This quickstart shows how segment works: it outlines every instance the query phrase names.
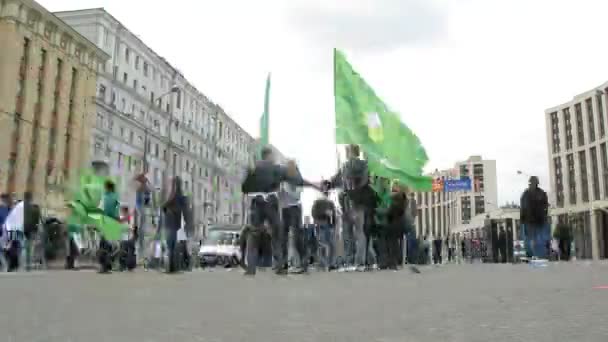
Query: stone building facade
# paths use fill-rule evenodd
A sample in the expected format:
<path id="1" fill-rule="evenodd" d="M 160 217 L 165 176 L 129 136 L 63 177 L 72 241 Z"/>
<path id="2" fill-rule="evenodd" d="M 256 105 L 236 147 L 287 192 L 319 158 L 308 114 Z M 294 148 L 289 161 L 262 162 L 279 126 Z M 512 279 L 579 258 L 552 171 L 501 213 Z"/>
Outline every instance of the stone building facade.
<path id="1" fill-rule="evenodd" d="M 0 98 L 0 191 L 13 193 L 20 199 L 25 191 L 32 192 L 36 202 L 40 203 L 53 214 L 62 215 L 68 195 L 77 179 L 79 170 L 90 162 L 89 150 L 91 131 L 95 118 L 96 77 L 98 68 L 110 57 L 87 39 L 36 2 L 29 0 L 5 0 L 0 2 Z"/>

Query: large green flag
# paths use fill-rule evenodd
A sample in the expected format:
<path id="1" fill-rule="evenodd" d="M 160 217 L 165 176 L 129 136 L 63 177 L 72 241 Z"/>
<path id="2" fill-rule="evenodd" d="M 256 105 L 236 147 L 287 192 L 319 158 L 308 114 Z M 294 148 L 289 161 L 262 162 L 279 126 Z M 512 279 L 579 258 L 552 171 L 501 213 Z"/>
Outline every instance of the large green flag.
<path id="1" fill-rule="evenodd" d="M 370 172 L 382 177 L 397 179 L 404 184 L 418 191 L 427 191 L 432 189 L 432 179 L 422 175 L 422 170 L 428 159 L 425 151 L 417 136 L 402 122 L 398 114 L 390 110 L 365 81 L 352 67 L 340 51 L 334 50 L 334 87 L 336 122 L 336 144 L 357 144 L 366 155 L 370 166 Z"/>
<path id="2" fill-rule="evenodd" d="M 264 111 L 262 116 L 260 119 L 260 133 L 259 144 L 258 157 L 261 158 L 261 149 L 269 144 L 269 109 L 270 93 L 271 77 L 270 72 L 267 77 L 266 83 L 264 103 Z"/>

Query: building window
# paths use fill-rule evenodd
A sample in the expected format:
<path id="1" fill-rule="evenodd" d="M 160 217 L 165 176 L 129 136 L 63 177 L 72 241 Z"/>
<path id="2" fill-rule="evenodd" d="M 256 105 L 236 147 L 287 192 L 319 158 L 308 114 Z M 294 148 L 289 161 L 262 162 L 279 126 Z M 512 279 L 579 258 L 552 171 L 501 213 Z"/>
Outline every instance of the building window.
<path id="1" fill-rule="evenodd" d="M 600 138 L 601 138 L 605 137 L 606 133 L 604 122 L 603 103 L 603 99 L 601 93 L 599 93 L 596 98 L 597 100 L 598 112 L 599 124 L 600 134 Z"/>
<path id="2" fill-rule="evenodd" d="M 148 71 L 149 73 L 148 66 L 147 62 L 145 62 L 144 60 L 143 65 L 143 72 L 145 77 L 148 77 Z"/>
<path id="3" fill-rule="evenodd" d="M 585 203 L 589 202 L 589 188 L 587 171 L 586 156 L 586 151 L 580 151 L 579 154 L 580 173 L 582 192 L 582 201 Z"/>
<path id="4" fill-rule="evenodd" d="M 182 99 L 181 92 L 177 92 L 177 101 L 176 105 L 178 109 L 181 108 L 181 103 Z"/>
<path id="5" fill-rule="evenodd" d="M 594 118 L 594 114 L 593 110 L 592 99 L 590 98 L 586 100 L 586 108 L 588 117 L 589 131 L 589 141 L 590 143 L 594 142 L 596 137 L 595 138 Z"/>
<path id="6" fill-rule="evenodd" d="M 124 72 L 123 75 L 123 83 L 128 84 L 128 73 Z"/>
<path id="7" fill-rule="evenodd" d="M 141 57 L 137 56 L 135 58 L 135 69 L 138 70 L 139 70 L 140 58 Z"/>
<path id="8" fill-rule="evenodd" d="M 138 87 L 138 82 L 137 80 L 133 80 L 133 88 L 137 93 Z"/>
<path id="9" fill-rule="evenodd" d="M 485 200 L 484 196 L 475 196 L 475 215 L 483 214 L 485 211 Z"/>
<path id="10" fill-rule="evenodd" d="M 576 125 L 578 146 L 581 146 L 585 144 L 584 133 L 583 119 L 582 112 L 582 107 L 580 103 L 579 103 L 575 105 Z"/>
<path id="11" fill-rule="evenodd" d="M 125 50 L 125 60 L 128 64 L 130 61 L 130 51 L 128 47 L 126 47 Z"/>
<path id="12" fill-rule="evenodd" d="M 565 128 L 566 132 L 566 150 L 571 150 L 573 147 L 573 139 L 572 132 L 571 117 L 570 113 L 569 108 L 565 108 L 563 111 Z"/>
<path id="13" fill-rule="evenodd" d="M 606 145 L 606 143 L 602 143 L 600 146 L 601 164 L 601 175 L 604 181 L 604 198 L 608 197 L 608 153 Z"/>
<path id="14" fill-rule="evenodd" d="M 99 90 L 98 97 L 105 102 L 106 94 L 106 87 L 104 85 L 100 85 L 99 88 Z"/>
<path id="15" fill-rule="evenodd" d="M 593 199 L 595 200 L 599 200 L 600 198 L 599 175 L 598 166 L 597 152 L 597 148 L 593 146 L 590 150 L 591 158 L 592 181 L 593 183 Z"/>
<path id="16" fill-rule="evenodd" d="M 560 151 L 559 125 L 558 116 L 557 112 L 554 112 L 550 114 L 551 125 L 552 129 L 552 139 L 553 153 L 559 153 Z"/>
<path id="17" fill-rule="evenodd" d="M 576 192 L 576 173 L 575 168 L 574 155 L 572 154 L 568 154 L 566 158 L 567 160 L 567 166 L 569 185 L 569 203 L 574 205 L 577 203 Z"/>

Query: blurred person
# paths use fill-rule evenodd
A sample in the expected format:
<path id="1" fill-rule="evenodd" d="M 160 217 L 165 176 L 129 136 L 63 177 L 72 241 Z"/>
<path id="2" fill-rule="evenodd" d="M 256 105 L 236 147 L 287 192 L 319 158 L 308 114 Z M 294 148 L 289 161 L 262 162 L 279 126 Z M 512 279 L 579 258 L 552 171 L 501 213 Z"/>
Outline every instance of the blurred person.
<path id="1" fill-rule="evenodd" d="M 179 265 L 180 263 L 177 246 L 178 242 L 178 231 L 186 225 L 184 221 L 187 216 L 187 200 L 184 194 L 183 195 L 181 178 L 177 176 L 173 178 L 171 185 L 171 191 L 168 200 L 161 206 L 164 214 L 165 234 L 168 257 L 167 274 L 175 273 L 179 271 Z"/>
<path id="2" fill-rule="evenodd" d="M 33 196 L 31 192 L 24 192 L 24 233 L 25 241 L 24 239 L 25 259 L 25 268 L 28 272 L 31 269 L 32 257 L 35 251 L 36 241 L 42 237 L 40 233 L 41 214 L 39 206 L 33 202 Z M 38 253 L 41 260 L 44 265 L 44 251 L 39 250 Z"/>
<path id="3" fill-rule="evenodd" d="M 286 182 L 292 185 L 318 187 L 303 179 L 294 163 L 294 167 L 287 167 L 276 164 L 271 147 L 264 147 L 261 154 L 262 159 L 257 161 L 254 166 L 248 169 L 241 187 L 242 192 L 247 195 L 250 200 L 251 220 L 251 230 L 248 235 L 247 248 L 247 268 L 246 275 L 255 275 L 258 263 L 258 253 L 263 233 L 268 223 L 272 238 L 272 250 L 277 259 L 276 264 L 277 268 L 275 272 L 280 275 L 287 275 L 286 265 L 287 259 L 282 244 L 285 240 L 283 227 L 280 221 L 280 207 L 278 193 L 282 182 Z"/>
<path id="4" fill-rule="evenodd" d="M 320 259 L 320 267 L 321 267 L 329 271 L 336 269 L 335 260 L 335 225 L 337 218 L 336 208 L 334 203 L 329 198 L 329 192 L 327 191 L 322 192 L 322 196 L 314 201 L 311 211 L 312 216 L 315 225 L 318 229 L 319 243 L 323 247 Z"/>

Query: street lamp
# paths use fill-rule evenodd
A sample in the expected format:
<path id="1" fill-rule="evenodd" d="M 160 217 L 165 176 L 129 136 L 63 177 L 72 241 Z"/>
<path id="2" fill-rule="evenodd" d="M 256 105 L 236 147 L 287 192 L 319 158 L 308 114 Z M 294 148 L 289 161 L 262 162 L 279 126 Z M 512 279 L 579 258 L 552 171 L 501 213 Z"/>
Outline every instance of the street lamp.
<path id="1" fill-rule="evenodd" d="M 149 130 L 148 126 L 144 123 L 144 131 L 145 135 L 144 140 L 144 154 L 143 158 L 144 166 L 144 175 L 148 172 L 149 167 L 148 162 L 148 134 Z M 169 91 L 159 96 L 155 101 L 161 103 L 163 97 L 171 94 L 180 92 L 180 88 L 176 85 L 173 85 Z M 154 102 L 151 102 L 148 111 L 148 117 L 154 105 Z M 171 129 L 170 125 L 172 124 L 170 119 L 169 130 Z M 172 114 L 170 112 L 171 118 L 172 120 Z"/>

